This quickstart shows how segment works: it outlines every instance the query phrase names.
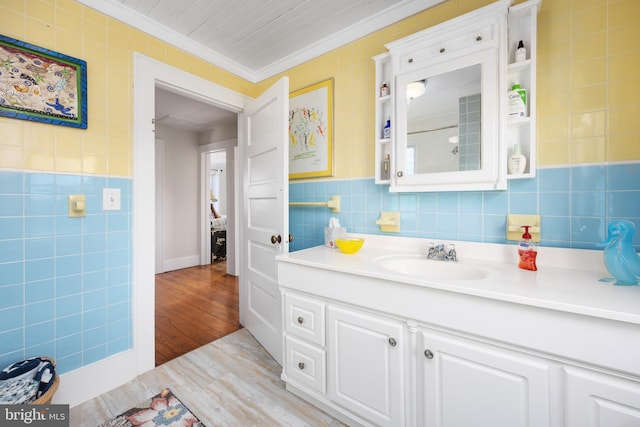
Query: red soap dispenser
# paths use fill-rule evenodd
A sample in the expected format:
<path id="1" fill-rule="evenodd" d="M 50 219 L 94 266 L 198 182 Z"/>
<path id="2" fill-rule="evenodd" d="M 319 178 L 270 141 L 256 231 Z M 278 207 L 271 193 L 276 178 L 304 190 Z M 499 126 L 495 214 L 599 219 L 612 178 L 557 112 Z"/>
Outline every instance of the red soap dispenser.
<path id="1" fill-rule="evenodd" d="M 522 235 L 522 239 L 519 243 L 518 247 L 519 261 L 519 268 L 533 271 L 537 271 L 536 260 L 537 255 L 537 251 L 535 245 L 531 240 L 532 236 L 530 235 L 529 230 L 530 226 L 522 226 L 525 230 L 524 234 Z"/>

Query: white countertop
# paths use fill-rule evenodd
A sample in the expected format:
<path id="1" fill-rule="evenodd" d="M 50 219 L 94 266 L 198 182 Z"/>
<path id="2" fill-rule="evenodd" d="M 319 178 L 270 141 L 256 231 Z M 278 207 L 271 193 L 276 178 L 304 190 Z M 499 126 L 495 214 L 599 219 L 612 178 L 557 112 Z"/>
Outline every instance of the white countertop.
<path id="1" fill-rule="evenodd" d="M 538 271 L 521 270 L 517 266 L 517 250 L 515 245 L 506 245 L 464 242 L 455 242 L 459 265 L 474 265 L 487 270 L 487 278 L 468 280 L 434 280 L 397 273 L 384 269 L 373 262 L 375 258 L 387 255 L 425 253 L 428 240 L 372 235 L 358 235 L 366 239 L 363 247 L 357 254 L 345 254 L 336 249 L 320 246 L 278 256 L 278 261 L 413 285 L 556 310 L 631 323 L 640 324 L 640 286 L 617 286 L 610 282 L 603 282 L 598 279 L 610 276 L 603 265 L 601 251 L 566 249 L 542 247 L 538 248 Z"/>

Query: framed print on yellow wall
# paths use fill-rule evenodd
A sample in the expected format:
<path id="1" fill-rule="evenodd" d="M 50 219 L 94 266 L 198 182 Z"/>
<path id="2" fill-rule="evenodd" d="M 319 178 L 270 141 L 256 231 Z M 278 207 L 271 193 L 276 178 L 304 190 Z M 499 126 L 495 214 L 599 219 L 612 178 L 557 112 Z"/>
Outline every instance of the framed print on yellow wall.
<path id="1" fill-rule="evenodd" d="M 329 79 L 290 93 L 289 103 L 289 179 L 297 179 L 333 176 L 333 79 Z"/>

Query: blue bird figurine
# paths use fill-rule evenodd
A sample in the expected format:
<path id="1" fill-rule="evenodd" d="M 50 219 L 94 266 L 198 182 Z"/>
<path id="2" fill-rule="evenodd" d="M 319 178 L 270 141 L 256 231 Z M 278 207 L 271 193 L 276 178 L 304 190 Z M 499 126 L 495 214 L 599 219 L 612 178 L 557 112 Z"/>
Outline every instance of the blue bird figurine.
<path id="1" fill-rule="evenodd" d="M 608 227 L 608 239 L 597 246 L 604 247 L 604 262 L 607 269 L 616 280 L 615 285 L 637 285 L 640 274 L 640 259 L 632 244 L 635 227 L 634 223 L 626 220 L 611 221 Z"/>

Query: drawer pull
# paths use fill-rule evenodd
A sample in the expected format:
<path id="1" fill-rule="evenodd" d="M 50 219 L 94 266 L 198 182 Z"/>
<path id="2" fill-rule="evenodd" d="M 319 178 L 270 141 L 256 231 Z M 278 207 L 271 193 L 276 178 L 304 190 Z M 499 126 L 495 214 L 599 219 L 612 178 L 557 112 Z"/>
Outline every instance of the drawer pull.
<path id="1" fill-rule="evenodd" d="M 299 361 L 298 366 L 300 370 L 304 370 L 305 366 L 306 365 L 302 362 L 300 362 Z"/>
<path id="2" fill-rule="evenodd" d="M 391 337 L 388 341 L 391 346 L 394 347 L 397 345 L 397 342 L 395 338 Z"/>
<path id="3" fill-rule="evenodd" d="M 300 317 L 297 318 L 297 322 L 300 324 L 303 324 L 304 322 L 304 318 L 300 316 Z"/>
<path id="4" fill-rule="evenodd" d="M 443 47 L 441 47 L 439 51 L 440 53 L 444 53 L 446 49 Z"/>
<path id="5" fill-rule="evenodd" d="M 434 356 L 432 352 L 428 349 L 427 348 L 424 352 L 424 356 L 428 359 L 433 359 Z"/>

